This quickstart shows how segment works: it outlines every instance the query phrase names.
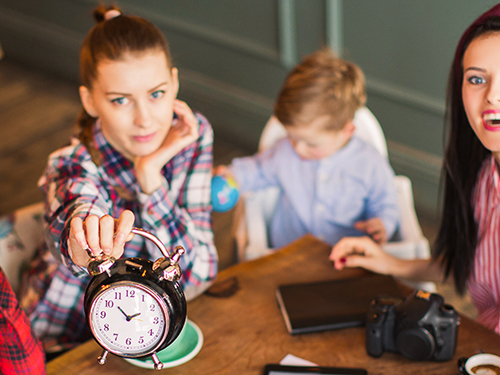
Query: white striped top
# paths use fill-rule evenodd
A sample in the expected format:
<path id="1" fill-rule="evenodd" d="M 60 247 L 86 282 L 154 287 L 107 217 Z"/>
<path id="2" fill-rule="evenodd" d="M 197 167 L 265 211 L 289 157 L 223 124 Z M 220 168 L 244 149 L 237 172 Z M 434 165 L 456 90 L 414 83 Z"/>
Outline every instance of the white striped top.
<path id="1" fill-rule="evenodd" d="M 478 322 L 500 334 L 500 206 L 499 173 L 495 160 L 493 156 L 483 163 L 473 196 L 475 204 L 474 215 L 476 221 L 479 225 L 478 230 L 478 244 L 476 251 L 473 270 L 474 274 L 468 281 L 468 288 L 470 296 L 478 311 Z"/>

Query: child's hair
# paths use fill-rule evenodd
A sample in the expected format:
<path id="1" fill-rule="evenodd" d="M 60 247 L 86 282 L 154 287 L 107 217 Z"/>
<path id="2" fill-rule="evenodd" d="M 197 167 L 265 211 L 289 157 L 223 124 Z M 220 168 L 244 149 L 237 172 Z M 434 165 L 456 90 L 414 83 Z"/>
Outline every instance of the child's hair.
<path id="1" fill-rule="evenodd" d="M 93 82 L 97 79 L 97 71 L 99 63 L 104 60 L 116 61 L 124 59 L 125 55 L 154 50 L 162 51 L 166 57 L 169 68 L 173 67 L 168 43 L 161 31 L 155 25 L 143 18 L 130 15 L 124 15 L 118 7 L 101 5 L 94 9 L 93 14 L 96 24 L 89 32 L 83 42 L 80 53 L 80 73 L 82 85 L 91 90 Z M 91 152 L 91 128 L 94 120 L 83 108 L 77 122 L 77 135 L 82 142 Z"/>
<path id="2" fill-rule="evenodd" d="M 274 114 L 284 126 L 304 126 L 322 116 L 326 116 L 328 120 L 325 129 L 330 130 L 341 130 L 354 116 L 355 111 L 365 104 L 366 98 L 365 80 L 363 72 L 357 65 L 337 57 L 331 50 L 324 48 L 305 57 L 288 75 L 275 103 Z"/>
<path id="3" fill-rule="evenodd" d="M 436 241 L 433 247 L 433 255 L 435 259 L 440 259 L 444 268 L 446 279 L 452 272 L 456 290 L 461 294 L 465 291 L 467 282 L 473 271 L 475 253 L 478 240 L 478 230 L 474 215 L 473 193 L 478 175 L 484 161 L 491 153 L 483 145 L 473 131 L 467 117 L 464 106 L 462 94 L 463 72 L 463 57 L 467 48 L 474 39 L 488 33 L 500 33 L 500 3 L 478 18 L 464 33 L 457 47 L 449 76 L 447 96 L 447 109 L 445 119 L 445 139 L 447 143 L 443 166 L 442 187 L 441 191 L 444 195 L 441 223 Z"/>

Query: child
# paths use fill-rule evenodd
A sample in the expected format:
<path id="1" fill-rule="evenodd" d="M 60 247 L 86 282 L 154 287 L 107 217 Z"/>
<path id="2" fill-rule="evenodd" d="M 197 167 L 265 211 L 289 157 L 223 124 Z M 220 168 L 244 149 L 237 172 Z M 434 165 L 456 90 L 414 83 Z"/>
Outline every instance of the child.
<path id="1" fill-rule="evenodd" d="M 478 321 L 500 335 L 500 233 L 499 229 L 500 217 L 499 192 L 500 134 L 499 129 L 500 103 L 500 5 L 499 3 L 477 19 L 464 33 L 457 47 L 449 77 L 447 123 L 450 129 L 443 166 L 445 177 L 443 212 L 438 236 L 434 246 L 432 259 L 404 261 L 390 256 L 368 239 L 345 238 L 333 248 L 330 258 L 338 269 L 345 267 L 363 267 L 376 272 L 412 279 L 439 281 L 453 275 L 456 290 L 462 294 L 467 288 L 478 313 Z"/>
<path id="2" fill-rule="evenodd" d="M 380 244 L 393 236 L 398 225 L 398 215 L 397 196 L 394 184 L 394 174 L 388 163 L 375 148 L 353 135 L 355 127 L 352 121 L 356 110 L 364 105 L 366 97 L 363 74 L 356 65 L 338 58 L 330 50 L 324 49 L 305 57 L 289 74 L 275 103 L 274 114 L 286 129 L 288 136 L 264 152 L 251 157 L 235 159 L 227 170 L 220 168 L 218 172 L 232 174 L 242 192 L 253 191 L 271 186 L 279 186 L 280 194 L 269 230 L 271 247 L 281 247 L 307 233 L 311 233 L 333 245 L 343 237 L 367 233 Z"/>
<path id="3" fill-rule="evenodd" d="M 179 261 L 183 272 L 181 283 L 189 300 L 204 290 L 217 273 L 217 255 L 213 242 L 210 217 L 210 191 L 213 133 L 210 125 L 204 117 L 191 111 L 187 104 L 176 99 L 179 85 L 177 68 L 173 67 L 167 43 L 159 29 L 146 20 L 138 17 L 123 15 L 118 8 L 100 6 L 93 12 L 97 22 L 87 36 L 81 49 L 81 98 L 84 109 L 78 122 L 79 134 L 72 144 L 53 153 L 39 185 L 45 195 L 49 250 L 55 259 L 46 251 L 31 275 L 32 287 L 25 296 L 25 305 L 35 332 L 47 345 L 50 339 L 65 347 L 90 338 L 85 321 L 82 301 L 89 278 L 86 268 L 89 260 L 88 250 L 95 255 L 102 253 L 116 257 L 137 257 L 154 260 L 162 256 L 154 244 L 130 233 L 132 227 L 140 227 L 155 234 L 170 249 L 179 244 L 187 250 Z"/>

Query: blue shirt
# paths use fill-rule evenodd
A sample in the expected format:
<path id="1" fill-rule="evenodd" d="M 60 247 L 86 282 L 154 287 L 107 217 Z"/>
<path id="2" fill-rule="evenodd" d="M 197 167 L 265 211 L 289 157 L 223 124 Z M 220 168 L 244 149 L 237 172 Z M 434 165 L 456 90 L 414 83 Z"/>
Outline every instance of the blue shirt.
<path id="1" fill-rule="evenodd" d="M 309 232 L 332 245 L 345 236 L 358 236 L 367 234 L 354 229 L 354 223 L 376 217 L 381 218 L 389 239 L 395 233 L 399 220 L 396 188 L 394 182 L 394 173 L 387 160 L 371 145 L 354 135 L 346 146 L 329 156 L 320 160 L 302 160 L 294 150 L 288 138 L 282 139 L 269 149 L 253 156 L 233 160 L 230 169 L 239 185 L 241 192 L 258 190 L 276 185 L 281 190 L 269 230 L 272 247 L 281 247 Z"/>

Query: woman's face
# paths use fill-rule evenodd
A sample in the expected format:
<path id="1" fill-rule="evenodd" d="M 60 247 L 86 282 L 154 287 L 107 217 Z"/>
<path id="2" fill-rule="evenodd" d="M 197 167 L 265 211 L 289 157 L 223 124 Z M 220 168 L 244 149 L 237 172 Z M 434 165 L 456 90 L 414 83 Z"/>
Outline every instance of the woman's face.
<path id="1" fill-rule="evenodd" d="M 500 162 L 500 32 L 496 32 L 480 36 L 472 41 L 465 52 L 463 59 L 463 69 L 464 77 L 462 85 L 462 93 L 464 106 L 468 120 L 474 132 L 485 147 L 492 152 L 498 162 Z"/>
<path id="2" fill-rule="evenodd" d="M 163 51 L 152 50 L 136 54 L 130 53 L 125 55 L 123 59 L 114 61 L 106 60 L 99 62 L 97 69 L 97 78 L 93 83 L 91 89 L 80 87 L 80 92 L 83 105 L 89 114 L 100 119 L 104 136 L 113 147 L 128 159 L 133 161 L 136 156 L 143 156 L 151 154 L 161 146 L 172 124 L 173 114 L 173 105 L 177 95 L 179 85 L 177 69 L 171 68 Z"/>

